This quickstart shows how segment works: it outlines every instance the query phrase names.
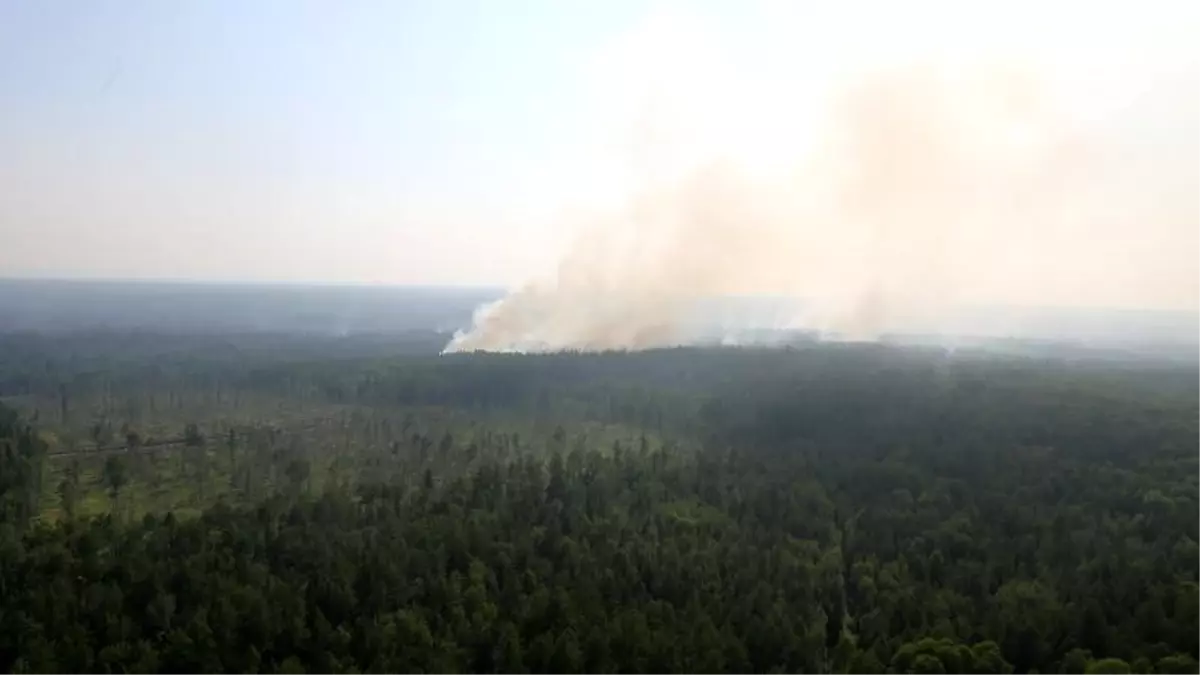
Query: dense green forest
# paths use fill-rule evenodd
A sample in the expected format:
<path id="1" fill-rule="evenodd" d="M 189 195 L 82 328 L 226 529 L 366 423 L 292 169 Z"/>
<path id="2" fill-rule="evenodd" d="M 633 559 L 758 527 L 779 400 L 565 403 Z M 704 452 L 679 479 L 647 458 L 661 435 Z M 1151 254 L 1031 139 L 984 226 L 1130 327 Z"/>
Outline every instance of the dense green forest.
<path id="1" fill-rule="evenodd" d="M 1200 643 L 1197 364 L 1076 351 L 1020 355 L 879 345 L 802 343 L 779 349 L 715 348 L 596 354 L 438 356 L 439 337 L 431 333 L 340 338 L 262 334 L 189 336 L 95 331 L 56 334 L 6 333 L 0 344 L 0 670 L 22 672 L 1044 672 L 1197 672 Z"/>

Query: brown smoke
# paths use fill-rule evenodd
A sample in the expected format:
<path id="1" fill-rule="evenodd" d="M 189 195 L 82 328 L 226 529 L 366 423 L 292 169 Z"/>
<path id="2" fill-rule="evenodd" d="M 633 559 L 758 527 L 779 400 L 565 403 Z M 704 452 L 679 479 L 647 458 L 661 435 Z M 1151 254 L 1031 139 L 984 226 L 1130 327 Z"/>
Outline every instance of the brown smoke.
<path id="1" fill-rule="evenodd" d="M 1138 218 L 1149 231 L 1185 233 L 1199 221 L 1194 188 L 1163 192 L 1162 183 L 1195 186 L 1194 165 L 1166 162 L 1150 150 L 1141 175 L 1130 175 L 1117 144 L 1097 131 L 1077 131 L 1048 105 L 1035 77 L 984 68 L 953 77 L 933 69 L 909 68 L 860 78 L 836 97 L 812 146 L 783 174 L 764 179 L 734 161 L 713 160 L 675 181 L 646 188 L 615 212 L 598 216 L 548 279 L 534 281 L 478 312 L 472 329 L 455 337 L 446 351 L 511 351 L 633 349 L 678 344 L 690 339 L 683 327 L 704 297 L 770 292 L 802 298 L 805 309 L 794 325 L 844 337 L 871 338 L 885 331 L 936 328 L 939 317 L 957 304 L 1009 297 L 1042 298 L 1051 303 L 1090 283 L 1105 299 L 1121 300 L 1104 287 L 1104 264 L 1139 266 L 1147 275 L 1151 253 L 1132 261 L 1106 257 L 1120 250 L 1103 242 L 1136 232 Z M 1195 298 L 1195 259 L 1186 267 L 1193 277 L 1157 280 Z M 1177 139 L 1194 153 L 1195 137 Z"/>

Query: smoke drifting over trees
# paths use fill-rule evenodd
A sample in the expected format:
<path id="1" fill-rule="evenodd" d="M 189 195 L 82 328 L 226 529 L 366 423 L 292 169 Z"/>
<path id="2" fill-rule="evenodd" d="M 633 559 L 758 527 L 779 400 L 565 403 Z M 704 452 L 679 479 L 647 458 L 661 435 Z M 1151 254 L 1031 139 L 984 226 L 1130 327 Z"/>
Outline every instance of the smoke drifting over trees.
<path id="1" fill-rule="evenodd" d="M 1197 295 L 1197 98 L 1194 89 L 1149 85 L 1135 96 L 1110 86 L 1108 97 L 1130 96 L 1133 104 L 1115 113 L 1100 111 L 1085 97 L 1063 96 L 1063 81 L 1042 78 L 1037 68 L 979 64 L 969 67 L 910 66 L 859 71 L 804 99 L 794 116 L 780 121 L 773 93 L 722 90 L 719 77 L 677 107 L 655 106 L 652 123 L 640 120 L 639 182 L 627 200 L 595 214 L 552 274 L 531 281 L 502 300 L 479 309 L 472 329 L 456 336 L 446 351 L 508 351 L 632 349 L 687 343 L 689 322 L 706 298 L 766 292 L 798 299 L 797 310 L 780 327 L 812 329 L 833 337 L 871 339 L 886 331 L 934 330 L 955 307 L 984 304 L 1143 306 L 1156 302 L 1172 308 L 1195 308 Z M 755 138 L 757 154 L 723 147 L 702 157 L 685 151 L 720 134 Z M 722 126 L 690 124 L 690 115 L 727 98 Z M 670 134 L 677 125 L 693 135 Z"/>

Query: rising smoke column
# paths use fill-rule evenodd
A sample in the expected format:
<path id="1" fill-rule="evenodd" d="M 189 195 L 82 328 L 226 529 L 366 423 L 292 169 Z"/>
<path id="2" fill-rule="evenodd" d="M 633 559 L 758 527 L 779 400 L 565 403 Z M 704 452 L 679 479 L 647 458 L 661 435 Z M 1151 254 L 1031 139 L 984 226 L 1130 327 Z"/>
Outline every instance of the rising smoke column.
<path id="1" fill-rule="evenodd" d="M 737 289 L 734 282 L 752 279 L 760 270 L 748 263 L 762 259 L 772 233 L 768 214 L 755 215 L 753 188 L 740 179 L 732 168 L 717 166 L 695 173 L 685 183 L 640 196 L 623 210 L 603 218 L 572 246 L 550 279 L 534 282 L 477 311 L 471 331 L 457 335 L 446 351 L 529 351 L 629 349 L 678 344 L 687 337 L 680 329 L 702 300 Z"/>
<path id="2" fill-rule="evenodd" d="M 953 297 L 953 262 L 942 253 L 971 228 L 991 228 L 996 214 L 1014 211 L 1009 201 L 1019 198 L 1032 161 L 1044 162 L 1051 149 L 1043 146 L 1016 153 L 1011 146 L 987 147 L 1016 127 L 1033 123 L 1036 114 L 1013 103 L 1010 92 L 990 81 L 956 89 L 924 71 L 882 74 L 845 93 L 811 156 L 798 158 L 786 180 L 761 180 L 731 162 L 715 161 L 668 185 L 657 185 L 635 196 L 625 207 L 599 219 L 567 253 L 552 278 L 535 281 L 477 312 L 472 329 L 455 337 L 446 351 L 511 351 L 637 349 L 677 344 L 687 340 L 680 328 L 704 297 L 782 288 L 808 300 L 807 326 L 854 338 L 873 338 L 893 320 L 936 311 Z"/>

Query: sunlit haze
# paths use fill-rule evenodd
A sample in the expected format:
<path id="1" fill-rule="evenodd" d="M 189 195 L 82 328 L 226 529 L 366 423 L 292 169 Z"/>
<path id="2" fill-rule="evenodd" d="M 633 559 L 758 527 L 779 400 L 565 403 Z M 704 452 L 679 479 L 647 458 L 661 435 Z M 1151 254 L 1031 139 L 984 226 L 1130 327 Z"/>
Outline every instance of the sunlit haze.
<path id="1" fill-rule="evenodd" d="M 530 302 L 557 316 L 587 293 L 634 297 L 659 316 L 681 289 L 699 293 L 782 292 L 838 305 L 829 322 L 879 299 L 911 314 L 948 302 L 1196 309 L 1199 119 L 1196 7 L 1189 3 L 393 2 L 7 2 L 0 7 L 0 216 L 0 276 L 147 278 L 493 285 L 526 290 L 504 321 L 527 321 Z M 536 328 L 567 344 L 597 327 Z M 529 337 L 527 324 L 519 332 L 480 338 L 479 346 Z"/>

